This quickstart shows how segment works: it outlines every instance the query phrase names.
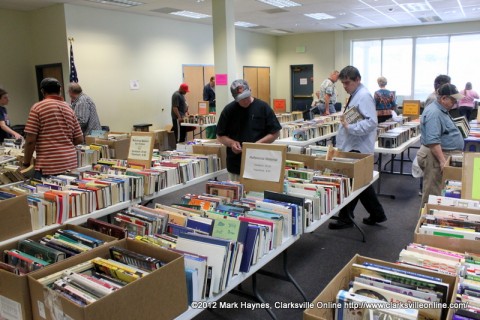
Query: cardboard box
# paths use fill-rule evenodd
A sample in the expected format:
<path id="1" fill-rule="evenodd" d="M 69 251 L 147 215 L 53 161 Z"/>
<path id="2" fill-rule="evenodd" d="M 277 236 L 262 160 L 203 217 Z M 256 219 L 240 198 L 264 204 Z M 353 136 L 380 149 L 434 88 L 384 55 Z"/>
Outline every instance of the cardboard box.
<path id="1" fill-rule="evenodd" d="M 91 144 L 95 144 L 108 145 L 110 150 L 114 150 L 111 153 L 112 158 L 117 159 L 127 159 L 128 157 L 129 147 L 130 143 L 130 139 L 115 140 L 111 140 L 103 139 L 87 136 L 85 140 L 85 142 L 87 145 Z"/>
<path id="2" fill-rule="evenodd" d="M 306 168 L 311 169 L 315 168 L 315 159 L 324 159 L 324 157 L 320 157 L 308 155 L 299 154 L 291 153 L 287 153 L 286 158 L 287 160 L 303 162 L 304 163 Z"/>
<path id="3" fill-rule="evenodd" d="M 0 319 L 23 319 L 27 320 L 32 319 L 32 311 L 30 300 L 30 294 L 27 275 L 16 275 L 0 269 Z M 74 225 L 67 224 L 59 228 L 72 230 L 109 242 L 117 241 L 117 239 L 89 229 Z M 0 252 L 18 247 L 18 241 L 12 241 L 0 246 Z M 38 240 L 47 234 L 53 234 L 58 228 L 47 231 L 41 232 L 29 238 L 29 239 Z M 52 264 L 40 270 L 30 273 L 32 274 L 50 268 L 57 264 Z"/>
<path id="4" fill-rule="evenodd" d="M 63 315 L 66 319 L 85 320 L 110 319 L 122 320 L 139 319 L 165 320 L 174 318 L 187 310 L 187 293 L 185 277 L 184 260 L 182 255 L 142 242 L 129 239 L 118 240 L 115 245 L 168 262 L 166 265 L 144 277 L 135 281 L 91 304 L 84 308 L 44 287 L 37 279 L 41 278 L 97 257 L 109 257 L 108 245 L 98 249 L 64 261 L 44 270 L 40 270 L 29 276 L 29 282 L 33 315 L 34 319 L 53 320 L 52 313 Z"/>
<path id="5" fill-rule="evenodd" d="M 176 146 L 175 150 L 183 152 L 192 153 L 193 153 L 193 146 L 192 144 L 188 144 L 185 142 L 181 143 L 177 143 Z"/>
<path id="6" fill-rule="evenodd" d="M 430 235 L 419 233 L 419 229 L 425 218 L 420 217 L 415 229 L 414 236 L 414 242 L 421 244 L 427 245 L 440 248 L 458 252 L 463 253 L 467 252 L 480 253 L 480 246 L 478 240 L 461 239 L 457 238 L 446 237 L 442 236 Z M 462 212 L 474 214 L 480 214 L 480 210 L 466 208 L 447 206 L 436 205 L 430 204 L 426 204 L 422 211 L 425 214 L 428 210 L 433 209 L 443 210 L 457 212 Z"/>
<path id="7" fill-rule="evenodd" d="M 31 217 L 29 209 L 26 194 L 9 199 L 0 201 L 0 241 L 3 241 L 25 233 L 31 232 L 33 230 L 31 221 Z"/>
<path id="8" fill-rule="evenodd" d="M 157 130 L 153 130 L 155 138 L 154 147 L 154 149 L 158 149 L 160 151 L 169 150 L 168 137 L 168 131 L 164 129 L 155 129 Z"/>
<path id="9" fill-rule="evenodd" d="M 329 160 L 318 158 L 314 159 L 314 165 L 313 169 L 318 170 L 322 170 L 329 169 L 333 172 L 343 174 L 353 179 L 353 190 L 356 190 L 370 183 L 373 178 L 373 171 L 374 159 L 373 155 L 350 152 L 339 152 L 335 157 L 344 158 L 348 158 L 359 159 L 352 163 Z"/>
<path id="10" fill-rule="evenodd" d="M 462 170 L 462 198 L 467 199 L 480 200 L 480 188 L 478 187 L 479 183 L 480 176 L 478 174 L 478 167 L 480 164 L 480 153 L 469 153 L 464 153 L 464 158 Z"/>
<path id="11" fill-rule="evenodd" d="M 355 280 L 351 268 L 354 263 L 361 264 L 364 262 L 368 262 L 414 272 L 418 272 L 418 269 L 366 257 L 357 254 L 346 265 L 328 284 L 316 298 L 313 302 L 313 307 L 305 309 L 303 316 L 303 320 L 318 320 L 322 319 L 333 320 L 335 315 L 335 309 L 331 308 L 321 308 L 322 304 L 335 303 L 337 294 L 341 290 L 348 290 L 349 286 L 349 282 Z M 449 284 L 449 294 L 446 301 L 450 302 L 455 298 L 454 289 L 456 285 L 457 278 L 454 276 L 447 275 L 425 270 L 421 273 L 431 276 L 442 278 L 443 281 Z M 445 310 L 446 313 L 449 310 Z"/>
<path id="12" fill-rule="evenodd" d="M 445 181 L 448 180 L 454 180 L 461 181 L 462 179 L 462 167 L 456 167 L 450 166 L 451 160 L 451 159 L 450 155 L 447 159 L 447 164 L 444 168 L 442 174 L 442 188 L 446 187 L 445 186 Z"/>
<path id="13" fill-rule="evenodd" d="M 193 145 L 192 148 L 192 152 L 196 154 L 215 154 L 220 158 L 221 162 L 221 168 L 224 169 L 226 168 L 226 146 L 223 145 L 219 143 L 215 144 L 211 143 L 205 143 L 207 144 L 197 145 Z M 215 141 L 217 140 L 213 140 L 211 141 Z"/>

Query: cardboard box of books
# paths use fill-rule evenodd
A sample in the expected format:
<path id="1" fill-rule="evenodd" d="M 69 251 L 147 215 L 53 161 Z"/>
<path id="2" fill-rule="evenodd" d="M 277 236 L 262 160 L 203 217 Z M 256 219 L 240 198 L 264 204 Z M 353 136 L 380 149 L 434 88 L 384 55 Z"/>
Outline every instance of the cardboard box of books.
<path id="1" fill-rule="evenodd" d="M 313 169 L 315 165 L 315 159 L 324 159 L 324 157 L 320 157 L 308 155 L 291 153 L 287 153 L 286 157 L 287 161 L 293 161 L 301 163 L 303 163 L 305 167 L 309 169 Z"/>
<path id="2" fill-rule="evenodd" d="M 159 260 L 164 264 L 158 269 L 147 274 L 139 271 L 132 273 L 121 273 L 125 276 L 137 278 L 136 280 L 118 288 L 120 281 L 91 269 L 92 265 L 89 261 L 100 257 L 106 259 L 110 257 L 110 246 L 103 246 L 98 249 L 64 261 L 44 270 L 40 270 L 29 276 L 29 282 L 33 315 L 34 319 L 52 320 L 62 318 L 80 320 L 115 319 L 119 320 L 142 319 L 173 319 L 188 309 L 185 277 L 184 260 L 182 255 L 155 246 L 131 239 L 118 240 L 114 245 L 121 248 L 150 257 L 155 261 Z M 56 282 L 66 268 L 78 274 L 82 274 L 90 279 L 89 271 L 97 280 L 93 287 L 98 292 L 109 292 L 82 307 L 78 302 L 86 300 L 85 293 L 80 293 L 80 299 L 75 302 L 44 285 Z M 116 274 L 125 269 L 110 266 L 99 268 L 103 270 L 106 268 Z M 75 289 L 69 285 L 65 290 L 70 294 L 75 293 Z M 91 293 L 92 287 L 90 283 L 86 291 Z M 103 280 L 98 281 L 98 275 Z"/>
<path id="3" fill-rule="evenodd" d="M 0 319 L 32 319 L 31 305 L 30 300 L 30 295 L 27 275 L 20 275 L 4 270 L 0 265 Z M 60 228 L 75 231 L 106 242 L 110 242 L 117 241 L 117 239 L 89 229 L 84 228 L 80 226 L 72 225 L 67 224 L 58 228 L 36 234 L 27 239 L 37 242 L 43 237 L 48 234 L 52 235 Z M 9 241 L 0 246 L 0 252 L 4 253 L 5 250 L 22 249 L 21 251 L 27 251 L 31 254 L 36 247 L 31 241 L 25 240 Z M 60 254 L 54 258 L 63 260 L 66 257 L 57 251 L 52 250 L 52 254 L 56 252 Z M 51 264 L 43 268 L 49 268 L 56 264 Z M 33 274 L 43 269 L 30 272 Z M 33 255 L 39 257 L 41 253 Z"/>
<path id="4" fill-rule="evenodd" d="M 429 284 L 430 288 L 434 287 L 435 292 L 441 293 L 440 301 L 451 302 L 455 298 L 454 289 L 456 285 L 456 277 L 425 270 L 418 269 L 362 256 L 356 254 L 347 264 L 328 284 L 303 313 L 303 320 L 338 319 L 352 319 L 353 313 L 356 315 L 355 319 L 391 319 L 395 318 L 408 319 L 417 319 L 418 315 L 433 319 L 445 319 L 449 309 L 442 309 L 442 305 L 436 303 L 431 305 L 438 308 L 429 308 L 419 309 L 417 313 L 398 308 L 382 309 L 377 308 L 368 310 L 361 308 L 349 308 L 348 303 L 352 306 L 365 302 L 373 302 L 372 297 L 388 302 L 403 301 L 422 303 L 427 303 L 427 300 L 420 300 L 414 296 L 425 296 L 418 290 L 404 289 L 411 292 L 402 296 L 394 291 L 390 291 L 380 284 L 364 286 L 362 282 L 369 283 L 358 278 L 396 279 L 396 282 L 412 283 L 412 280 L 400 273 L 392 273 L 391 268 L 399 269 L 406 272 L 416 273 L 418 280 Z M 387 267 L 387 271 L 374 266 L 357 266 L 366 263 Z M 348 294 L 350 283 L 355 280 L 351 289 L 357 293 Z M 418 278 L 418 274 L 426 275 L 426 278 Z M 441 282 L 434 280 L 430 277 L 439 278 Z M 368 292 L 367 298 L 361 293 Z"/>
<path id="5" fill-rule="evenodd" d="M 440 248 L 463 253 L 465 252 L 480 253 L 480 249 L 478 232 L 468 231 L 464 236 L 459 228 L 449 224 L 445 219 L 441 218 L 436 222 L 442 223 L 447 227 L 441 228 L 436 227 L 432 224 L 427 227 L 420 228 L 427 218 L 421 216 L 415 229 L 414 236 L 414 242 Z M 422 210 L 422 216 L 433 210 L 438 210 L 438 217 L 452 217 L 457 216 L 456 223 L 460 223 L 459 219 L 464 219 L 467 221 L 474 221 L 477 215 L 480 222 L 480 210 L 462 207 L 446 206 L 430 204 L 426 204 Z"/>
<path id="6" fill-rule="evenodd" d="M 221 144 L 216 140 L 211 139 L 211 142 L 207 142 L 200 145 L 193 145 L 192 148 L 192 152 L 196 154 L 216 154 L 221 160 L 221 168 L 224 169 L 226 168 L 226 146 L 225 146 Z"/>
<path id="7" fill-rule="evenodd" d="M 450 155 L 447 159 L 447 164 L 444 168 L 442 174 L 442 188 L 446 187 L 445 186 L 445 181 L 450 180 L 462 181 L 462 167 L 455 167 L 450 165 L 451 163 L 451 159 Z"/>
<path id="8" fill-rule="evenodd" d="M 95 144 L 108 145 L 111 154 L 111 158 L 118 159 L 128 159 L 128 154 L 130 142 L 130 138 L 124 139 L 114 140 L 102 139 L 94 137 L 87 136 L 84 142 L 88 145 L 91 144 Z"/>
<path id="9" fill-rule="evenodd" d="M 0 200 L 0 242 L 28 232 L 32 232 L 32 224 L 26 195 L 24 195 L 4 200 Z"/>
<path id="10" fill-rule="evenodd" d="M 343 174 L 353 179 L 353 191 L 354 191 L 370 183 L 373 178 L 373 169 L 374 159 L 373 155 L 350 152 L 338 152 L 332 160 L 327 160 L 318 158 L 314 160 L 314 170 L 322 170 L 329 169 L 333 172 Z"/>

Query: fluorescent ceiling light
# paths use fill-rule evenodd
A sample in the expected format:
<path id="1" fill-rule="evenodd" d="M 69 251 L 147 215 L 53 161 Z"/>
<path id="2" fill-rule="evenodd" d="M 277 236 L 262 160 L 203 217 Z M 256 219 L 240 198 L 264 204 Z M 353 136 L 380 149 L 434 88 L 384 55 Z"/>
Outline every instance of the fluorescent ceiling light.
<path id="1" fill-rule="evenodd" d="M 304 14 L 305 16 L 318 20 L 320 20 L 335 19 L 335 17 L 327 14 L 325 13 L 312 13 L 310 14 Z"/>
<path id="2" fill-rule="evenodd" d="M 126 0 L 89 0 L 89 1 L 103 4 L 114 5 L 124 7 L 130 7 L 135 6 L 142 5 L 145 3 L 141 2 Z"/>
<path id="3" fill-rule="evenodd" d="M 211 17 L 208 15 L 199 13 L 188 11 L 178 11 L 176 12 L 172 12 L 169 14 L 176 15 L 191 18 L 198 19 Z"/>
<path id="4" fill-rule="evenodd" d="M 348 23 L 344 23 L 346 24 L 338 24 L 342 27 L 346 29 L 349 29 L 358 28 L 358 26 L 354 24 Z"/>
<path id="5" fill-rule="evenodd" d="M 399 5 L 406 11 L 409 12 L 416 12 L 427 11 L 432 10 L 432 9 L 428 2 L 420 2 L 418 3 L 404 3 Z"/>
<path id="6" fill-rule="evenodd" d="M 301 6 L 301 4 L 288 0 L 257 0 L 257 1 L 270 5 L 280 8 L 289 7 Z"/>
<path id="7" fill-rule="evenodd" d="M 275 29 L 270 31 L 273 33 L 284 34 L 290 33 L 289 32 L 282 30 Z"/>
<path id="8" fill-rule="evenodd" d="M 238 21 L 234 23 L 235 25 L 236 26 L 249 28 L 251 27 L 255 27 L 259 25 L 251 23 L 242 21 Z"/>

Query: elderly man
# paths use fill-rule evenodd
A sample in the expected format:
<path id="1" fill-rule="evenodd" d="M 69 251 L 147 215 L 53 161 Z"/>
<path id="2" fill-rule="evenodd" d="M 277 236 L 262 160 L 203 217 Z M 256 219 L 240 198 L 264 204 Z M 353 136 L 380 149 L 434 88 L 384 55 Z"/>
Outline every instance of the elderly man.
<path id="1" fill-rule="evenodd" d="M 337 82 L 339 75 L 339 71 L 335 70 L 330 73 L 328 78 L 323 81 L 320 87 L 319 94 L 319 101 L 317 106 L 319 111 L 320 115 L 328 115 L 336 112 L 335 107 L 337 100 L 337 94 L 335 84 Z"/>
<path id="2" fill-rule="evenodd" d="M 417 153 L 417 160 L 420 168 L 424 171 L 422 199 L 422 206 L 427 202 L 429 195 L 441 195 L 442 175 L 443 169 L 447 163 L 448 156 L 454 153 L 462 152 L 464 145 L 463 137 L 450 116 L 449 112 L 457 102 L 458 100 L 463 98 L 454 85 L 447 83 L 438 88 L 436 100 L 427 106 L 421 116 L 421 147 Z"/>
<path id="3" fill-rule="evenodd" d="M 83 92 L 81 86 L 77 83 L 70 83 L 68 90 L 69 95 L 71 99 L 71 106 L 74 111 L 83 133 L 84 137 L 91 134 L 92 130 L 101 130 L 101 126 L 99 118 L 97 113 L 96 106 L 92 99 Z"/>
<path id="4" fill-rule="evenodd" d="M 234 101 L 226 105 L 221 114 L 217 126 L 217 139 L 227 147 L 227 170 L 229 174 L 229 179 L 233 181 L 238 181 L 241 167 L 242 142 L 265 143 L 271 143 L 277 139 L 282 128 L 271 107 L 265 102 L 251 96 L 251 91 L 247 82 L 242 79 L 233 81 L 230 88 Z"/>

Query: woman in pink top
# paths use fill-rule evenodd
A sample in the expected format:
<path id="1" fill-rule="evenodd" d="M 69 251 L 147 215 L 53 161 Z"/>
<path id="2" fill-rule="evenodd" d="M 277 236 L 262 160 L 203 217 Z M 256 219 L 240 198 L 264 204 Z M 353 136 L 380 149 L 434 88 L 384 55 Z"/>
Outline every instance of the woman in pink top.
<path id="1" fill-rule="evenodd" d="M 471 120 L 470 117 L 475 104 L 475 99 L 479 99 L 479 95 L 476 91 L 472 90 L 472 86 L 471 82 L 467 82 L 464 90 L 460 92 L 464 95 L 464 98 L 458 101 L 459 108 L 459 112 L 461 116 L 465 116 L 469 122 Z"/>

